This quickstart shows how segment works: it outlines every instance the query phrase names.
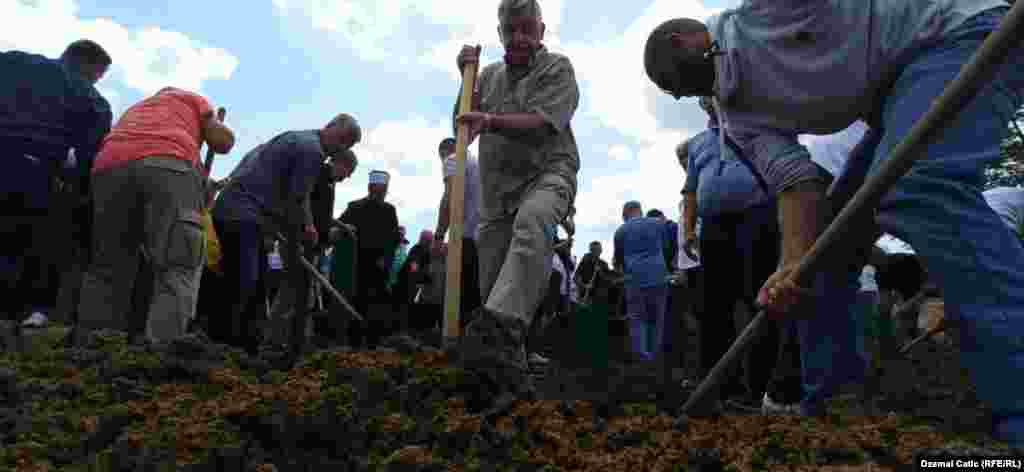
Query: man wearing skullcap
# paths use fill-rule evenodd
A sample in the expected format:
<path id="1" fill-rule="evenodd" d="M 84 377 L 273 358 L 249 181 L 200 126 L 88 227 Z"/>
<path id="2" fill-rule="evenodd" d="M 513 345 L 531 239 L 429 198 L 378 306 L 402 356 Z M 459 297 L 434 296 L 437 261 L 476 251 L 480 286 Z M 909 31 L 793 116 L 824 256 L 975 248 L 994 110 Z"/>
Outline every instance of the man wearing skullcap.
<path id="1" fill-rule="evenodd" d="M 365 323 L 354 322 L 350 325 L 349 340 L 354 347 L 361 347 L 364 341 L 372 349 L 379 341 L 381 336 L 389 327 L 390 321 L 374 318 L 369 312 L 370 305 L 391 303 L 387 288 L 388 279 L 393 257 L 401 239 L 396 209 L 393 205 L 385 201 L 391 174 L 382 170 L 374 170 L 369 173 L 368 195 L 361 199 L 350 202 L 338 221 L 355 227 L 357 236 L 357 294 L 354 307 L 364 316 Z"/>
<path id="2" fill-rule="evenodd" d="M 576 142 L 570 124 L 579 102 L 579 91 L 572 64 L 567 57 L 547 50 L 543 43 L 545 29 L 539 4 L 536 0 L 502 0 L 498 6 L 499 35 L 505 51 L 503 61 L 487 65 L 480 73 L 472 111 L 457 117 L 457 123 L 468 126 L 470 143 L 479 136 L 480 176 L 482 185 L 479 245 L 481 296 L 485 305 L 475 312 L 463 335 L 461 354 L 464 367 L 474 367 L 484 375 L 501 376 L 496 382 L 517 389 L 526 386 L 524 336 L 545 291 L 557 226 L 567 219 L 576 194 L 579 159 Z M 480 47 L 466 45 L 459 54 L 457 64 L 461 71 L 466 64 L 479 62 Z"/>
<path id="3" fill-rule="evenodd" d="M 335 182 L 348 178 L 359 163 L 350 148 L 361 139 L 361 129 L 355 118 L 347 114 L 339 114 L 321 129 L 284 132 L 249 151 L 231 173 L 228 184 L 218 197 L 212 212 L 215 227 L 223 249 L 224 276 L 231 288 L 225 296 L 231 309 L 225 326 L 218 326 L 212 316 L 209 321 L 211 336 L 252 350 L 259 345 L 261 334 L 255 328 L 267 317 L 264 302 L 255 297 L 267 271 L 267 257 L 266 236 L 276 237 L 278 232 L 289 233 L 288 226 L 295 229 L 301 228 L 307 242 L 315 246 L 320 237 L 311 199 L 318 180 L 323 176 L 325 156 Z M 262 337 L 269 344 L 284 345 L 289 330 L 285 328 L 295 298 L 303 288 L 295 287 L 294 276 L 282 280 L 271 308 L 270 322 Z M 281 251 L 282 263 L 287 270 L 304 270 L 297 261 L 289 260 L 289 251 Z"/>
<path id="4" fill-rule="evenodd" d="M 799 3 L 750 0 L 707 21 L 672 19 L 655 28 L 646 44 L 645 65 L 650 80 L 671 96 L 713 96 L 726 132 L 747 154 L 779 201 L 783 262 L 761 289 L 758 300 L 774 316 L 782 316 L 798 303 L 824 301 L 843 310 L 816 310 L 819 315 L 801 320 L 802 354 L 849 352 L 856 347 L 820 333 L 835 330 L 836 322 L 854 316 L 859 267 L 841 260 L 830 266 L 837 269 L 817 274 L 810 287 L 798 287 L 793 275 L 800 259 L 808 253 L 832 212 L 826 201 L 827 178 L 797 139 L 798 134 L 833 134 L 861 118 L 872 128 L 849 159 L 863 163 L 870 175 L 878 173 L 897 147 L 1007 17 L 1009 6 L 1005 0 L 896 0 L 861 2 L 835 0 Z M 850 227 L 868 234 L 890 233 L 911 245 L 942 287 L 948 312 L 956 313 L 970 338 L 960 349 L 964 364 L 970 369 L 980 399 L 993 409 L 994 436 L 1024 448 L 1024 375 L 1024 270 L 1024 247 L 981 196 L 985 168 L 1000 159 L 1000 145 L 1009 132 L 1007 124 L 1022 103 L 1012 91 L 1024 88 L 1024 51 L 1018 40 L 1002 64 L 994 64 L 989 79 L 978 83 L 977 94 L 944 128 L 909 172 L 881 199 L 875 213 Z M 842 378 L 852 374 L 839 365 L 805 368 L 805 377 L 835 379 L 806 392 L 800 408 L 807 414 L 823 414 L 822 400 L 834 394 Z"/>

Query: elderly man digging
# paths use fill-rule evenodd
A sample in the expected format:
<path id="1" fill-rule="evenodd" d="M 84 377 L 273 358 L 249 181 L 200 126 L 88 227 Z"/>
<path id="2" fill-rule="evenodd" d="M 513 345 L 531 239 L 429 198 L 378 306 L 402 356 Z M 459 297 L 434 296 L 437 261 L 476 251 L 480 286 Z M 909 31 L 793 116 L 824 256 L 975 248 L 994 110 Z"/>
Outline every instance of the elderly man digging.
<path id="1" fill-rule="evenodd" d="M 548 51 L 542 43 L 545 27 L 537 0 L 502 0 L 498 8 L 499 34 L 505 50 L 504 61 L 486 66 L 481 70 L 473 111 L 457 117 L 458 123 L 468 125 L 470 142 L 479 135 L 479 163 L 482 188 L 481 225 L 479 231 L 479 252 L 481 295 L 485 305 L 474 312 L 463 336 L 460 357 L 466 367 L 480 371 L 497 384 L 514 390 L 526 385 L 524 335 L 545 291 L 548 269 L 558 225 L 566 219 L 576 194 L 579 157 L 570 122 L 578 106 L 579 91 L 572 65 L 567 57 Z M 457 60 L 460 69 L 479 60 L 480 47 L 464 46 Z"/>

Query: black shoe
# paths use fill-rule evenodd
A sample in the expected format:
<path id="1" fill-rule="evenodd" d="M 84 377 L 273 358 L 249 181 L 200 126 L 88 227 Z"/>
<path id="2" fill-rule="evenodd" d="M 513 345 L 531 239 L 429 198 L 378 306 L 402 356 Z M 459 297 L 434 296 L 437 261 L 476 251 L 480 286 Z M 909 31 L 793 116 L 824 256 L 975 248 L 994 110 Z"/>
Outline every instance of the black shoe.
<path id="1" fill-rule="evenodd" d="M 498 316 L 481 307 L 473 315 L 473 321 L 467 324 L 465 332 L 460 340 L 457 350 L 458 365 L 481 376 L 499 389 L 500 393 L 511 392 L 524 392 L 531 389 L 528 375 L 525 349 L 523 341 L 527 326 L 520 320 Z"/>

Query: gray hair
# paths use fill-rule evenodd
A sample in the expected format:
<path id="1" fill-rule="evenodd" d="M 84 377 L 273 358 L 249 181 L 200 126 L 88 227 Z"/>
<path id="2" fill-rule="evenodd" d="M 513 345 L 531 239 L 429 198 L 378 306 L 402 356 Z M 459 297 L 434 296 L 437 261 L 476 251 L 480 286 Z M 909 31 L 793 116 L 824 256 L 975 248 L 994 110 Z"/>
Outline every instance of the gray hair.
<path id="1" fill-rule="evenodd" d="M 501 0 L 498 11 L 498 16 L 499 22 L 503 22 L 509 18 L 521 16 L 526 17 L 533 17 L 539 20 L 542 19 L 542 15 L 540 6 L 537 0 Z"/>
<path id="2" fill-rule="evenodd" d="M 357 120 L 352 116 L 342 112 L 330 121 L 325 128 L 340 128 L 350 130 L 356 143 L 360 142 L 362 137 L 361 128 Z"/>

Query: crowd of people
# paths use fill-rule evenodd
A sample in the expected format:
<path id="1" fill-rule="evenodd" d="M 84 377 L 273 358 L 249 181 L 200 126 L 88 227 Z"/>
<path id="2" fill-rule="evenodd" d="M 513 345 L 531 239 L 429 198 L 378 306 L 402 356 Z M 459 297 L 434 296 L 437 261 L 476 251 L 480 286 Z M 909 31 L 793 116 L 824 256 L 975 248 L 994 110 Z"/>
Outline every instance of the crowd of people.
<path id="1" fill-rule="evenodd" d="M 457 163 L 453 137 L 437 147 L 445 177 L 437 224 L 409 248 L 395 207 L 386 201 L 390 174 L 371 170 L 367 194 L 334 218 L 334 186 L 356 172 L 361 127 L 351 114 L 338 114 L 321 129 L 285 131 L 247 152 L 226 180 L 214 183 L 199 151 L 225 155 L 236 141 L 206 96 L 168 86 L 127 109 L 115 125 L 109 105 L 95 87 L 113 61 L 100 44 L 75 41 L 58 60 L 18 51 L 0 53 L 0 135 L 9 169 L 0 176 L 4 224 L 2 304 L 7 316 L 29 326 L 45 324 L 49 306 L 74 326 L 76 339 L 98 329 L 117 329 L 161 343 L 200 329 L 220 341 L 258 352 L 319 335 L 370 348 L 391 332 L 440 329 L 452 198 L 463 198 L 461 341 L 450 352 L 458 362 L 509 393 L 530 390 L 526 362 L 546 359 L 526 343 L 551 316 L 574 314 L 573 304 L 604 304 L 627 321 L 634 360 L 647 363 L 674 353 L 679 321 L 686 313 L 698 322 L 701 375 L 706 375 L 736 337 L 735 307 L 769 311 L 772 334 L 755 345 L 723 394 L 741 406 L 815 417 L 842 384 L 861 381 L 882 350 L 864 339 L 890 337 L 897 306 L 941 290 L 947 318 L 961 326 L 961 354 L 982 399 L 993 409 L 995 436 L 1024 447 L 1024 343 L 1024 252 L 1013 207 L 1022 189 L 982 190 L 984 168 L 997 160 L 1024 83 L 1021 45 L 870 216 L 850 228 L 849 254 L 836 254 L 811 281 L 794 280 L 793 270 L 849 195 L 878 168 L 1009 11 L 1006 0 L 819 2 L 796 9 L 774 2 L 747 1 L 708 20 L 672 19 L 654 28 L 643 51 L 644 69 L 654 85 L 675 98 L 696 97 L 709 118 L 707 129 L 679 145 L 676 158 L 686 173 L 677 223 L 635 201 L 625 202 L 610 267 L 595 241 L 577 266 L 571 254 L 580 158 L 571 124 L 581 96 L 570 58 L 545 48 L 543 15 L 538 0 L 501 0 L 497 11 L 504 58 L 481 68 L 468 113 L 453 112 L 453 122 L 479 143 L 479 154 Z M 912 245 L 915 256 L 886 256 L 874 244 L 885 233 Z M 466 45 L 456 58 L 459 70 L 480 60 L 480 47 Z M 452 180 L 462 167 L 465 195 L 454 197 Z"/>

